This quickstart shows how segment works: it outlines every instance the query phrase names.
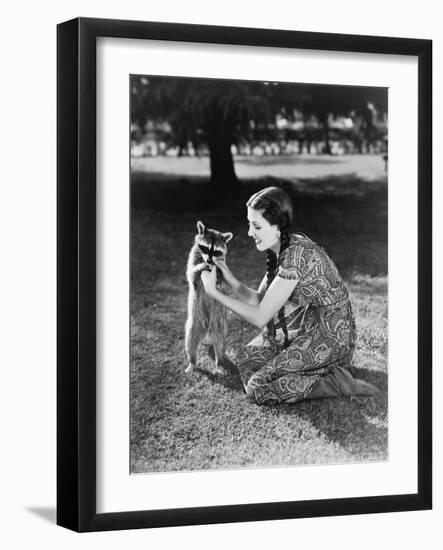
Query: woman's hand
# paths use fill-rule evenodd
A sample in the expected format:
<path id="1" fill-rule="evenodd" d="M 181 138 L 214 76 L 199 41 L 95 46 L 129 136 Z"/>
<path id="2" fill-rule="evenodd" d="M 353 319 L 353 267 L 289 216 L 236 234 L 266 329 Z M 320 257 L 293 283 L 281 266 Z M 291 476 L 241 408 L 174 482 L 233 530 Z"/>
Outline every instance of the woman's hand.
<path id="1" fill-rule="evenodd" d="M 208 295 L 212 296 L 216 291 L 217 270 L 215 266 L 201 271 L 201 279 L 205 290 Z"/>
<path id="2" fill-rule="evenodd" d="M 225 260 L 216 259 L 214 262 L 217 267 L 220 271 L 225 282 L 230 286 L 232 286 L 232 284 L 235 279 L 232 273 L 226 263 Z"/>

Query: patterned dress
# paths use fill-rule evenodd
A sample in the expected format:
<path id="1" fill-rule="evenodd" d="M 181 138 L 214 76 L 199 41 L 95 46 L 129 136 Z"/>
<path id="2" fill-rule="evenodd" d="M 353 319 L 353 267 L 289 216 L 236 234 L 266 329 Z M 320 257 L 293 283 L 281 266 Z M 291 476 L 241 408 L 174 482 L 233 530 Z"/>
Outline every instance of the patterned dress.
<path id="1" fill-rule="evenodd" d="M 289 346 L 285 348 L 283 330 L 276 314 L 274 320 L 275 336 L 266 329 L 236 354 L 236 362 L 246 393 L 258 404 L 282 402 L 293 403 L 304 399 L 358 394 L 371 395 L 377 390 L 368 383 L 354 379 L 348 370 L 356 345 L 356 329 L 348 292 L 335 265 L 323 249 L 303 234 L 292 234 L 288 248 L 283 253 L 277 272 L 279 278 L 298 280 L 297 285 L 285 305 L 284 312 L 289 338 Z"/>

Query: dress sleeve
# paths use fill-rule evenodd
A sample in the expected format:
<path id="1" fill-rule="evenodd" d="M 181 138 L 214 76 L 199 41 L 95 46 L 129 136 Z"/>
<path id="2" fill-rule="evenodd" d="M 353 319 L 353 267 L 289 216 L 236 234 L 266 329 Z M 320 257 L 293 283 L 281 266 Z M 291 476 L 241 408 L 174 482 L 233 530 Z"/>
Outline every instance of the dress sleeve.
<path id="1" fill-rule="evenodd" d="M 312 251 L 303 246 L 297 245 L 292 245 L 286 249 L 283 253 L 277 273 L 278 276 L 284 279 L 299 280 L 303 279 L 309 260 L 312 254 Z"/>

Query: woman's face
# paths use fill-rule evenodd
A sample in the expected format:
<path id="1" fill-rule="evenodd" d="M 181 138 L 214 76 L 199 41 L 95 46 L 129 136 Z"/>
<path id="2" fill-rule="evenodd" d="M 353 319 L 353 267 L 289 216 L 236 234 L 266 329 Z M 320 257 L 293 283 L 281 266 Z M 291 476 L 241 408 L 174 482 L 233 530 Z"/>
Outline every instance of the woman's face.
<path id="1" fill-rule="evenodd" d="M 277 225 L 271 225 L 262 215 L 263 210 L 258 210 L 248 207 L 248 212 L 247 217 L 249 224 L 248 236 L 254 239 L 258 251 L 264 251 L 271 248 L 277 255 L 279 253 L 280 245 L 280 232 Z"/>

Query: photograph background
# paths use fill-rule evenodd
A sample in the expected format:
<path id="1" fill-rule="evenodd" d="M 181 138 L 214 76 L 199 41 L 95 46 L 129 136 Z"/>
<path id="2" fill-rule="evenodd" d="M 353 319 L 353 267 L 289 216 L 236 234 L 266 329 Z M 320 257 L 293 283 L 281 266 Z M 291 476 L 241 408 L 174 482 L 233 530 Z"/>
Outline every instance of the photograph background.
<path id="1" fill-rule="evenodd" d="M 216 548 L 249 543 L 257 548 L 285 545 L 290 541 L 313 548 L 355 548 L 356 542 L 363 550 L 395 544 L 404 548 L 435 547 L 441 533 L 439 525 L 443 519 L 441 474 L 435 469 L 434 511 L 240 524 L 77 535 L 55 526 L 55 179 L 55 24 L 79 15 L 100 17 L 294 29 L 299 30 L 403 36 L 434 39 L 435 155 L 434 182 L 442 182 L 443 164 L 436 152 L 442 151 L 443 39 L 437 2 L 426 0 L 419 5 L 406 3 L 399 18 L 399 6 L 375 0 L 364 11 L 355 9 L 355 3 L 348 0 L 294 6 L 293 2 L 273 2 L 272 7 L 249 2 L 242 4 L 228 0 L 220 6 L 197 1 L 182 4 L 175 0 L 162 5 L 143 5 L 129 0 L 126 4 L 78 1 L 56 6 L 46 1 L 36 5 L 26 2 L 8 9 L 5 14 L 10 22 L 20 21 L 20 33 L 14 24 L 6 25 L 2 37 L 2 59 L 8 78 L 1 91 L 3 163 L 2 174 L 1 228 L 3 249 L 2 292 L 2 352 L 3 396 L 1 401 L 2 453 L 1 458 L 2 494 L 0 502 L 4 527 L 0 539 L 9 549 L 44 544 L 46 548 L 93 548 L 104 543 L 109 548 L 120 548 L 124 544 L 138 544 L 155 548 L 207 548 L 208 542 Z M 441 464 L 441 404 L 435 398 L 435 462 Z M 441 273 L 441 221 L 436 217 L 435 254 L 436 281 Z M 435 397 L 441 393 L 441 343 L 435 341 Z M 442 295 L 435 287 L 435 336 L 441 334 Z M 435 185 L 434 213 L 443 207 L 441 186 Z"/>

